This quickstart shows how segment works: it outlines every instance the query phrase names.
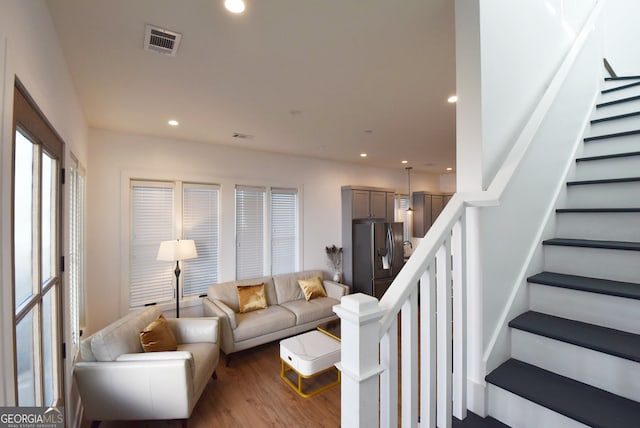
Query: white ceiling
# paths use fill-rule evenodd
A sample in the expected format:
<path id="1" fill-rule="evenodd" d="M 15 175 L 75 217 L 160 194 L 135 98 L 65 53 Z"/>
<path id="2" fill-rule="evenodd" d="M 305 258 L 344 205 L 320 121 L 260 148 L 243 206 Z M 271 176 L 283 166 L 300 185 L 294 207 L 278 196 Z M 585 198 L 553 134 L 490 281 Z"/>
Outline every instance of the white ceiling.
<path id="1" fill-rule="evenodd" d="M 244 15 L 232 15 L 223 8 L 223 0 L 51 0 L 47 1 L 67 61 L 90 127 L 235 146 L 401 169 L 404 158 L 417 170 L 444 173 L 446 167 L 455 167 L 455 106 L 446 102 L 455 89 L 454 1 L 448 0 L 248 0 Z M 144 30 L 147 22 L 182 34 L 182 42 L 175 58 L 143 50 Z M 232 137 L 237 132 L 255 136 L 245 141 Z M 167 126 L 168 119 L 178 119 L 179 127 Z M 361 152 L 369 153 L 366 159 L 359 158 Z"/>

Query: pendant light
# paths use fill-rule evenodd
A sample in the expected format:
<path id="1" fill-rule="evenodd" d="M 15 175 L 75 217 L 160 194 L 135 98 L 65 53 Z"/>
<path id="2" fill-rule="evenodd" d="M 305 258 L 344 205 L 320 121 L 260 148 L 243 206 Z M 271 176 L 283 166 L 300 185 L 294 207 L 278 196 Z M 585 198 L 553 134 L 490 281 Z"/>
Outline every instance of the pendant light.
<path id="1" fill-rule="evenodd" d="M 407 212 L 411 212 L 413 211 L 412 207 L 411 188 L 411 173 L 412 167 L 406 167 L 408 179 L 408 189 L 409 207 L 407 208 Z"/>

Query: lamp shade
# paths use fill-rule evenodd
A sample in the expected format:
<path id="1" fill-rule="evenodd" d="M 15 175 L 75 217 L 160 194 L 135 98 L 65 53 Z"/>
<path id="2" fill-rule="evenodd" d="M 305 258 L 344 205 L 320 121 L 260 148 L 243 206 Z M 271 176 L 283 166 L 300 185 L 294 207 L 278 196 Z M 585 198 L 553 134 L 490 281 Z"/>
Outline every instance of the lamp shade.
<path id="1" fill-rule="evenodd" d="M 175 261 L 189 259 L 197 257 L 197 252 L 194 240 L 171 240 L 169 241 L 162 241 L 159 248 L 157 256 L 157 260 L 166 261 Z"/>

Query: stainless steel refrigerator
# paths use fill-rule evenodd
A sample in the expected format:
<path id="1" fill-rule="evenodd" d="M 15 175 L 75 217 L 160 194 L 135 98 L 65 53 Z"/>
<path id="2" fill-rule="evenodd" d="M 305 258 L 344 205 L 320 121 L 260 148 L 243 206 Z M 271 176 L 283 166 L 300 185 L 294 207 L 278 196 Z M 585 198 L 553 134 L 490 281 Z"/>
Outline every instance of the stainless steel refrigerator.
<path id="1" fill-rule="evenodd" d="M 404 264 L 403 243 L 403 223 L 369 222 L 367 223 L 353 223 L 353 293 L 359 292 L 374 296 L 380 299 Z"/>

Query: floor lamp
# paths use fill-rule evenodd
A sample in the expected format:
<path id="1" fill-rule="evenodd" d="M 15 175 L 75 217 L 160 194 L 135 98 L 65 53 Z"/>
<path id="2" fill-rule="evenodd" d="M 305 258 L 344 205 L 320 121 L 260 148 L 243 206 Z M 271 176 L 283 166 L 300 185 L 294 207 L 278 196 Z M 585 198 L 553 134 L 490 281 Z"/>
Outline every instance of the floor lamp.
<path id="1" fill-rule="evenodd" d="M 171 240 L 169 241 L 161 241 L 156 260 L 176 262 L 176 267 L 174 271 L 176 279 L 176 317 L 179 318 L 179 278 L 181 271 L 179 265 L 180 261 L 197 257 L 197 252 L 194 240 Z"/>

